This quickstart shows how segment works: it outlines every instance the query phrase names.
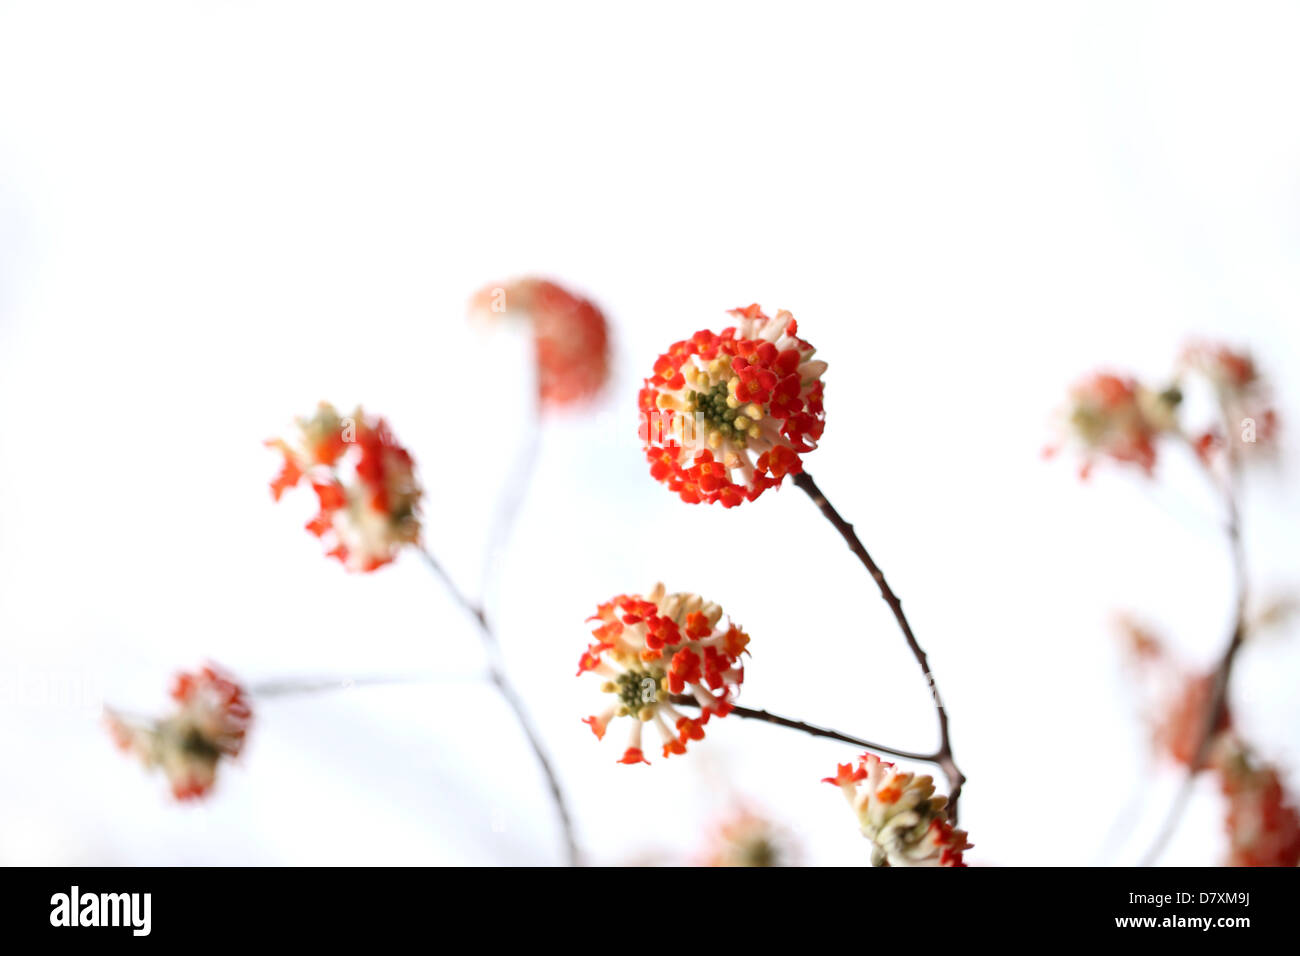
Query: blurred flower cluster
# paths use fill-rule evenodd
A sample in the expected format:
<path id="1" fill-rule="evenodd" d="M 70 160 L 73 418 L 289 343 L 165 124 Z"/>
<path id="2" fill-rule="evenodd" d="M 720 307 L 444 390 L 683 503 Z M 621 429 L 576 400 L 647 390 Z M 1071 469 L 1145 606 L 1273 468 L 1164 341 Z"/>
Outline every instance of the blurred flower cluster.
<path id="1" fill-rule="evenodd" d="M 1259 455 L 1271 454 L 1275 449 L 1278 430 L 1278 416 L 1272 404 L 1271 389 L 1261 376 L 1251 355 L 1219 343 L 1199 341 L 1188 345 L 1181 356 L 1180 367 L 1185 373 L 1198 374 L 1211 386 L 1215 400 L 1222 412 L 1222 421 L 1209 421 L 1191 434 L 1197 452 L 1207 463 L 1225 448 L 1228 441 L 1239 437 L 1245 449 Z"/>
<path id="2" fill-rule="evenodd" d="M 581 403 L 595 397 L 604 386 L 610 374 L 610 335 L 605 317 L 596 305 L 549 280 L 527 277 L 483 288 L 472 300 L 471 311 L 478 318 L 488 320 L 500 317 L 529 323 L 534 341 L 538 395 L 541 407 L 553 409 Z"/>
<path id="3" fill-rule="evenodd" d="M 1300 864 L 1300 815 L 1293 800 L 1285 793 L 1277 769 L 1256 761 L 1249 748 L 1236 738 L 1227 738 L 1216 751 L 1215 766 L 1227 804 L 1226 826 L 1230 842 L 1228 866 L 1277 866 L 1294 867 Z"/>
<path id="4" fill-rule="evenodd" d="M 1154 748 L 1181 768 L 1187 780 L 1145 862 L 1154 862 L 1175 830 L 1191 790 L 1191 778 L 1206 770 L 1216 773 L 1229 804 L 1227 820 L 1232 846 L 1231 865 L 1297 863 L 1296 812 L 1287 802 L 1277 773 L 1257 761 L 1235 727 L 1231 707 L 1231 679 L 1238 654 L 1261 629 L 1284 622 L 1290 602 L 1276 602 L 1260 614 L 1251 614 L 1251 587 L 1242 526 L 1243 464 L 1272 457 L 1278 442 L 1278 422 L 1269 387 L 1251 355 L 1218 342 L 1196 341 L 1182 348 L 1172 380 L 1157 389 L 1129 377 L 1097 372 L 1071 390 L 1066 427 L 1069 439 L 1081 449 L 1084 478 L 1100 457 L 1139 468 L 1148 478 L 1154 473 L 1161 447 L 1175 443 L 1193 452 L 1192 460 L 1220 501 L 1235 600 L 1233 623 L 1217 662 L 1205 672 L 1184 667 L 1151 630 L 1126 617 L 1120 621 L 1133 671 L 1146 687 L 1148 717 Z M 1204 413 L 1190 413 L 1188 396 L 1199 389 Z"/>
<path id="5" fill-rule="evenodd" d="M 1215 675 L 1192 672 L 1182 665 L 1151 629 L 1126 618 L 1120 621 L 1121 634 L 1132 654 L 1149 695 L 1154 698 L 1147 712 L 1155 751 L 1187 771 L 1208 770 L 1216 776 L 1226 804 L 1225 824 L 1230 846 L 1227 866 L 1300 866 L 1300 813 L 1295 800 L 1286 793 L 1277 769 L 1261 761 L 1234 724 L 1230 707 L 1225 705 L 1217 715 L 1203 746 Z M 1204 758 L 1197 764 L 1198 753 L 1204 750 Z"/>
<path id="6" fill-rule="evenodd" d="M 801 853 L 793 834 L 764 815 L 746 806 L 742 805 L 719 823 L 711 834 L 710 846 L 703 859 L 703 865 L 714 867 L 791 867 L 801 865 Z"/>
<path id="7" fill-rule="evenodd" d="M 174 680 L 170 695 L 178 706 L 173 714 L 157 720 L 141 720 L 107 709 L 104 716 L 110 732 L 121 749 L 135 756 L 149 769 L 160 768 L 168 779 L 172 793 L 178 800 L 188 800 L 206 795 L 214 785 L 218 766 L 223 759 L 239 756 L 253 714 L 244 692 L 232 678 L 213 665 L 208 665 L 194 673 L 179 673 Z"/>
<path id="8" fill-rule="evenodd" d="M 419 542 L 421 489 L 415 475 L 413 458 L 395 439 L 383 418 L 368 418 L 359 407 L 349 418 L 341 417 L 331 404 L 322 402 L 314 415 L 298 419 L 296 432 L 288 439 L 273 439 L 266 443 L 283 453 L 283 467 L 271 486 L 276 501 L 288 489 L 306 479 L 318 498 L 319 512 L 307 525 L 307 529 L 323 540 L 329 554 L 353 571 L 370 572 L 393 561 L 401 547 Z"/>
<path id="9" fill-rule="evenodd" d="M 1255 456 L 1269 454 L 1275 447 L 1278 423 L 1268 387 L 1248 354 L 1217 343 L 1195 342 L 1183 348 L 1171 380 L 1159 386 L 1147 385 L 1130 376 L 1106 371 L 1089 374 L 1072 388 L 1063 418 L 1063 442 L 1077 446 L 1081 454 L 1080 475 L 1087 478 L 1100 458 L 1135 466 L 1148 476 L 1155 472 L 1160 444 L 1167 441 L 1188 444 L 1208 467 L 1234 438 L 1234 451 Z M 1209 387 L 1215 412 L 1203 421 L 1188 421 L 1183 411 L 1188 388 L 1198 383 Z M 1059 443 L 1046 449 L 1049 455 L 1059 450 Z"/>

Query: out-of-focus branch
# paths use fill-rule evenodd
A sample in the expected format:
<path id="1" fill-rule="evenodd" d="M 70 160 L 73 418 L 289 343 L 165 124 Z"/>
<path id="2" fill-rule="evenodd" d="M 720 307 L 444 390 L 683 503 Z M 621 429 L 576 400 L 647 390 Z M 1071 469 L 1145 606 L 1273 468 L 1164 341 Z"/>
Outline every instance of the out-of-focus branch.
<path id="1" fill-rule="evenodd" d="M 1226 463 L 1224 479 L 1219 484 L 1227 512 L 1226 531 L 1232 561 L 1236 598 L 1234 621 L 1229 637 L 1212 674 L 1211 690 L 1204 714 L 1200 733 L 1190 766 L 1181 784 L 1165 821 L 1154 842 L 1142 860 L 1141 866 L 1151 866 L 1157 861 L 1174 835 L 1191 795 L 1196 777 L 1206 764 L 1217 728 L 1225 710 L 1231 676 L 1236 657 L 1246 638 L 1249 583 L 1242 533 L 1239 494 L 1239 459 L 1228 428 L 1226 442 Z"/>
<path id="2" fill-rule="evenodd" d="M 540 451 L 542 424 L 540 417 L 535 411 L 528 428 L 528 434 L 520 450 L 498 504 L 485 553 L 480 602 L 485 611 L 492 603 L 492 587 L 498 576 L 498 571 L 510 537 L 527 493 Z"/>
<path id="3" fill-rule="evenodd" d="M 506 675 L 499 644 L 482 606 L 471 601 L 460 591 L 434 556 L 426 547 L 420 546 L 418 550 L 429 567 L 441 580 L 453 598 L 476 621 L 488 658 L 489 678 L 513 712 L 547 780 L 555 808 L 560 821 L 570 866 L 578 866 L 582 863 L 570 812 L 558 778 L 531 718 L 517 692 Z"/>
<path id="4" fill-rule="evenodd" d="M 948 814 L 954 825 L 957 821 L 958 799 L 966 779 L 954 759 L 950 738 L 948 718 L 925 652 L 919 644 L 903 611 L 901 601 L 890 587 L 883 574 L 856 534 L 852 525 L 843 519 L 820 490 L 810 475 L 805 472 L 794 476 L 794 483 L 808 495 L 844 539 L 849 547 L 875 580 L 882 597 L 889 606 L 912 654 L 923 672 L 932 695 L 938 720 L 940 742 L 936 753 L 929 760 L 940 766 L 948 779 L 949 789 Z"/>
<path id="5" fill-rule="evenodd" d="M 248 692 L 255 698 L 274 698 L 346 690 L 361 687 L 426 684 L 444 684 L 459 680 L 468 681 L 479 680 L 489 675 L 483 674 L 442 675 L 438 674 L 378 676 L 351 678 L 279 678 L 248 686 Z"/>

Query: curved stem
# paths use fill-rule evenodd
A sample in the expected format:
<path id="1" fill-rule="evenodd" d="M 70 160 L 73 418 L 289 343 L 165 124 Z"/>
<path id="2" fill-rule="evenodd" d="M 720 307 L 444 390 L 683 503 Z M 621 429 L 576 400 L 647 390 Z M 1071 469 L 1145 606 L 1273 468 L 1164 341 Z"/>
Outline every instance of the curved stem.
<path id="1" fill-rule="evenodd" d="M 949 798 L 948 811 L 951 822 L 957 823 L 958 800 L 966 778 L 955 762 L 951 745 L 948 718 L 925 652 L 919 644 L 903 611 L 901 601 L 890 587 L 883 574 L 856 534 L 852 525 L 843 519 L 820 490 L 810 475 L 805 472 L 794 476 L 794 483 L 808 495 L 843 538 L 874 579 L 883 598 L 890 608 L 909 648 L 921 669 L 931 690 L 939 726 L 940 742 L 932 761 L 942 768 L 949 782 Z"/>
<path id="2" fill-rule="evenodd" d="M 734 706 L 728 714 L 744 718 L 758 720 L 795 730 L 814 736 L 827 738 L 850 744 L 870 751 L 887 754 L 903 759 L 932 763 L 939 763 L 940 754 L 922 754 L 903 750 L 855 737 L 830 729 L 817 726 L 771 713 L 767 711 L 738 706 Z M 671 703 L 675 706 L 701 707 L 699 703 L 694 697 L 675 695 L 670 698 Z"/>
<path id="3" fill-rule="evenodd" d="M 501 497 L 488 540 L 480 589 L 480 602 L 485 610 L 492 603 L 490 590 L 527 492 L 539 454 L 542 430 L 540 418 L 535 414 L 531 423 L 528 436 L 519 453 Z"/>
<path id="4" fill-rule="evenodd" d="M 248 693 L 256 698 L 274 698 L 352 689 L 358 687 L 436 683 L 443 684 L 461 680 L 477 680 L 486 675 L 471 674 L 455 675 L 434 675 L 424 676 L 393 676 L 346 678 L 293 678 L 275 679 L 248 686 Z"/>
<path id="5" fill-rule="evenodd" d="M 547 780 L 554 805 L 562 827 L 569 864 L 573 866 L 581 865 L 581 856 L 576 839 L 571 815 L 557 776 L 534 725 L 521 699 L 505 674 L 500 647 L 482 607 L 472 602 L 458 589 L 431 552 L 421 545 L 418 550 L 428 566 L 441 580 L 454 599 L 476 621 L 488 658 L 489 678 L 513 712 Z"/>
<path id="6" fill-rule="evenodd" d="M 1197 746 L 1188 770 L 1177 792 L 1170 810 L 1154 842 L 1141 861 L 1141 866 L 1151 866 L 1158 860 L 1176 831 L 1193 790 L 1195 779 L 1206 763 L 1219 724 L 1226 707 L 1229 684 L 1236 657 L 1245 640 L 1247 627 L 1248 581 L 1237 488 L 1238 466 L 1235 447 L 1230 436 L 1227 440 L 1227 468 L 1221 487 L 1227 513 L 1226 529 L 1232 563 L 1236 594 L 1235 616 L 1231 633 L 1213 672 L 1211 694 L 1207 702 Z"/>

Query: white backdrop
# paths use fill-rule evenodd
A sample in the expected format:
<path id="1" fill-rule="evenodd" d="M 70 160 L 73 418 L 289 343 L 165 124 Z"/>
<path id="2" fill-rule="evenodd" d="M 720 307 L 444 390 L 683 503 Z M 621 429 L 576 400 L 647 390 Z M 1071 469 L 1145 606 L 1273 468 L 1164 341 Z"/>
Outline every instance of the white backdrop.
<path id="1" fill-rule="evenodd" d="M 684 505 L 649 479 L 635 439 L 635 388 L 661 349 L 750 301 L 791 309 L 827 361 L 827 436 L 807 467 L 866 540 L 906 603 L 950 707 L 976 864 L 1134 862 L 1171 797 L 1177 775 L 1150 767 L 1109 622 L 1113 610 L 1135 610 L 1203 664 L 1216 655 L 1230 617 L 1230 579 L 1209 496 L 1183 459 L 1166 461 L 1156 486 L 1108 468 L 1080 487 L 1070 465 L 1037 457 L 1068 382 L 1100 363 L 1160 377 L 1189 333 L 1249 344 L 1279 382 L 1284 422 L 1300 422 L 1299 14 L 1287 4 L 660 4 L 639 14 L 613 4 L 168 3 L 0 4 L 0 705 L 0 863 L 554 863 L 561 855 L 541 781 L 506 712 L 480 681 L 477 636 L 414 556 L 371 576 L 347 576 L 303 530 L 305 495 L 274 507 L 265 486 L 277 464 L 260 442 L 323 398 L 384 413 L 422 466 L 429 543 L 469 590 L 476 589 L 483 533 L 523 428 L 529 385 L 525 339 L 471 328 L 463 304 L 479 284 L 521 273 L 548 274 L 593 295 L 616 324 L 617 378 L 598 412 L 548 425 L 538 472 L 497 587 L 505 649 L 575 802 L 584 846 L 596 862 L 690 858 L 712 819 L 743 796 L 798 832 L 812 863 L 864 863 L 867 852 L 839 795 L 817 781 L 852 749 L 729 718 L 686 758 L 627 768 L 579 722 L 600 694 L 572 676 L 596 602 L 663 581 L 716 599 L 754 635 L 743 701 L 917 750 L 935 739 L 926 689 L 864 573 L 804 496 L 791 487 L 733 512 Z M 264 703 L 247 753 L 205 805 L 179 807 L 113 749 L 97 721 L 100 701 L 160 709 L 168 674 L 210 656 L 252 682 L 288 675 L 442 674 L 436 682 Z M 1252 648 L 1242 657 L 1234 702 L 1246 731 L 1300 789 L 1295 637 Z M 1245 532 L 1260 588 L 1297 583 L 1295 455 L 1250 483 Z M 1215 863 L 1224 845 L 1218 797 L 1206 780 L 1166 861 Z M 1120 847 L 1106 848 L 1111 822 L 1142 792 L 1148 809 Z"/>

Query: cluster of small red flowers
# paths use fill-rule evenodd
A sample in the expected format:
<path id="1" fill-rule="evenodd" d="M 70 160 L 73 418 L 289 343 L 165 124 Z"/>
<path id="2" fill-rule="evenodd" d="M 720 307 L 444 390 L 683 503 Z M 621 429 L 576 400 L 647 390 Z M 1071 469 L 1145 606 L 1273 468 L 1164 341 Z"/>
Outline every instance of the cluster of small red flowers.
<path id="1" fill-rule="evenodd" d="M 243 748 L 252 713 L 244 691 L 232 678 L 211 664 L 196 673 L 180 673 L 174 680 L 170 695 L 180 707 L 173 715 L 154 722 L 141 722 L 112 711 L 106 711 L 105 716 L 109 730 L 120 748 L 136 756 L 148 768 L 160 767 L 168 779 L 173 795 L 181 801 L 203 796 L 212 789 L 220 759 L 237 757 Z"/>
<path id="2" fill-rule="evenodd" d="M 1226 822 L 1230 841 L 1228 866 L 1273 866 L 1294 867 L 1300 864 L 1300 814 L 1289 802 L 1276 769 L 1270 766 L 1256 764 L 1244 747 L 1237 745 L 1219 759 L 1218 767 L 1222 790 L 1228 802 Z"/>
<path id="3" fill-rule="evenodd" d="M 266 443 L 283 453 L 283 467 L 270 486 L 277 502 L 285 491 L 306 478 L 319 499 L 319 512 L 305 527 L 326 543 L 327 553 L 354 571 L 369 572 L 393 561 L 402 547 L 419 541 L 420 525 L 418 510 L 421 490 L 415 478 L 413 457 L 395 440 L 383 418 L 367 418 L 359 408 L 351 418 L 342 418 L 329 403 L 321 403 L 313 417 L 299 419 L 296 439 L 291 442 L 276 438 Z"/>
<path id="4" fill-rule="evenodd" d="M 1277 413 L 1272 407 L 1268 388 L 1251 355 L 1214 342 L 1194 342 L 1184 349 L 1181 359 L 1182 367 L 1202 374 L 1213 388 L 1229 429 L 1243 428 L 1243 447 L 1270 450 L 1274 448 L 1278 429 Z M 1196 433 L 1193 438 L 1195 450 L 1207 464 L 1224 448 L 1229 436 L 1221 424 L 1214 424 Z"/>
<path id="5" fill-rule="evenodd" d="M 803 471 L 801 455 L 814 449 L 824 430 L 823 381 L 826 363 L 812 358 L 815 349 L 797 336 L 798 324 L 788 311 L 780 311 L 769 319 L 756 304 L 729 312 L 739 321 L 719 334 L 705 330 L 674 344 L 658 358 L 639 395 L 640 433 L 652 476 L 689 503 L 718 503 L 731 508 L 781 484 L 786 475 Z"/>
<path id="6" fill-rule="evenodd" d="M 872 865 L 964 867 L 963 852 L 971 847 L 965 831 L 955 828 L 948 820 L 946 796 L 936 795 L 932 778 L 901 771 L 871 753 L 861 755 L 856 768 L 852 763 L 838 765 L 836 774 L 823 780 L 840 787 L 857 816 L 862 834 L 872 843 Z"/>
<path id="7" fill-rule="evenodd" d="M 1167 435 L 1188 441 L 1208 466 L 1230 437 L 1239 438 L 1243 449 L 1273 449 L 1277 432 L 1277 416 L 1270 404 L 1267 387 L 1250 356 L 1218 343 L 1199 342 L 1185 347 L 1178 363 L 1178 378 L 1162 391 L 1146 387 L 1130 377 L 1098 372 L 1082 380 L 1071 390 L 1068 415 L 1068 432 L 1082 447 L 1081 477 L 1087 478 L 1098 457 L 1138 466 L 1148 476 L 1155 470 L 1158 440 Z M 1178 420 L 1183 400 L 1183 374 L 1192 371 L 1210 384 L 1223 421 L 1203 428 L 1189 428 Z M 1224 429 L 1241 429 L 1241 436 L 1229 436 Z"/>
<path id="8" fill-rule="evenodd" d="M 486 317 L 498 314 L 520 315 L 530 321 L 534 337 L 540 403 L 545 407 L 561 407 L 593 398 L 605 385 L 610 373 L 610 337 L 605 316 L 593 303 L 548 280 L 527 278 L 482 289 L 474 298 L 471 308 L 475 314 Z"/>
<path id="9" fill-rule="evenodd" d="M 630 739 L 619 762 L 626 764 L 649 763 L 642 749 L 642 727 L 652 722 L 661 733 L 663 757 L 685 753 L 689 741 L 703 739 L 710 716 L 726 717 L 745 675 L 741 659 L 751 638 L 736 625 L 720 626 L 723 609 L 692 594 L 667 594 L 661 583 L 647 596 L 621 595 L 602 605 L 590 620 L 600 622 L 592 632 L 595 640 L 579 660 L 578 674 L 593 673 L 605 679 L 601 689 L 615 699 L 602 713 L 585 718 L 597 737 L 603 739 L 609 722 L 617 717 L 632 717 Z M 700 708 L 700 716 L 692 718 L 674 708 L 669 695 L 691 695 Z"/>
<path id="10" fill-rule="evenodd" d="M 1129 378 L 1107 373 L 1096 373 L 1082 380 L 1071 389 L 1069 419 L 1070 428 L 1083 447 L 1083 461 L 1080 468 L 1080 477 L 1088 478 L 1098 456 L 1108 457 L 1118 462 L 1135 464 L 1150 476 L 1156 463 L 1156 438 L 1174 426 L 1173 410 L 1177 403 L 1176 392 L 1153 393 Z"/>

